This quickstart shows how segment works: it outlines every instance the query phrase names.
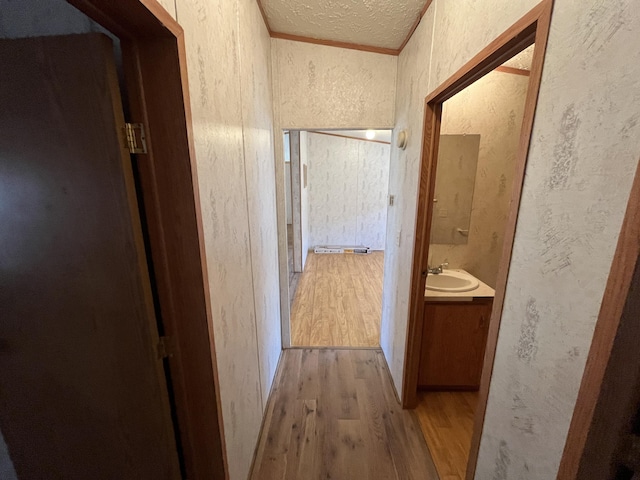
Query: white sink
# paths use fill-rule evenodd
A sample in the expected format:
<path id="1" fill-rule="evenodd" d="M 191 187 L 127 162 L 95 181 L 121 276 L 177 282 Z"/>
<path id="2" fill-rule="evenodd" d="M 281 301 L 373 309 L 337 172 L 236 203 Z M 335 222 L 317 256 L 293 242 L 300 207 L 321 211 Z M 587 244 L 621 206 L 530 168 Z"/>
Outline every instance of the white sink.
<path id="1" fill-rule="evenodd" d="M 444 292 L 467 292 L 478 288 L 479 282 L 476 278 L 465 272 L 450 270 L 444 270 L 443 273 L 437 274 L 428 274 L 426 284 L 426 289 L 428 290 Z"/>

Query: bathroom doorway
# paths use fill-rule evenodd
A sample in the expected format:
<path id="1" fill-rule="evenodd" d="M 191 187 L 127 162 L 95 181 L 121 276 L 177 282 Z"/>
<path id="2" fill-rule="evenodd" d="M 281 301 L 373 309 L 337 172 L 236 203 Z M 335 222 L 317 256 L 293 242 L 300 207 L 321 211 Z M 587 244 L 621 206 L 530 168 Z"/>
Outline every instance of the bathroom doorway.
<path id="1" fill-rule="evenodd" d="M 379 347 L 382 295 L 383 266 L 388 200 L 388 188 L 391 132 L 387 130 L 291 130 L 284 133 L 285 188 L 287 228 L 291 346 L 297 347 Z"/>
<path id="2" fill-rule="evenodd" d="M 402 398 L 405 408 L 415 408 L 440 476 L 448 478 L 473 478 L 485 410 L 525 168 L 542 69 L 551 11 L 551 0 L 544 0 L 427 97 L 412 277 L 412 289 Z"/>

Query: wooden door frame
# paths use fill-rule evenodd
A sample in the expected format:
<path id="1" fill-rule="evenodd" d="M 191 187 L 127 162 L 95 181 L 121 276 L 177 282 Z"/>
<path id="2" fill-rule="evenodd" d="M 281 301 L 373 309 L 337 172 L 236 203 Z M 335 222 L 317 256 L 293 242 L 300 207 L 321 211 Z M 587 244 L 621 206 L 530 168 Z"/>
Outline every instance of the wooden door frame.
<path id="1" fill-rule="evenodd" d="M 418 196 L 411 287 L 410 313 L 407 329 L 402 395 L 403 408 L 415 408 L 418 400 L 417 391 L 420 350 L 422 340 L 424 299 L 433 201 L 438 148 L 443 103 L 530 45 L 535 43 L 535 47 L 518 148 L 509 214 L 506 225 L 501 259 L 498 271 L 496 289 L 483 364 L 481 382 L 466 476 L 468 480 L 474 477 L 494 361 L 499 328 L 501 318 L 524 177 L 540 84 L 553 4 L 553 0 L 543 0 L 502 34 L 481 51 L 453 75 L 426 97 Z"/>
<path id="2" fill-rule="evenodd" d="M 631 421 L 629 407 L 630 389 L 634 389 L 639 364 L 637 346 L 640 330 L 637 319 L 640 300 L 631 288 L 637 289 L 637 277 L 640 266 L 640 168 L 637 168 L 626 211 L 610 271 L 575 407 L 558 473 L 557 479 L 568 480 L 579 478 L 608 478 L 609 473 L 607 467 L 617 440 L 618 431 Z"/>
<path id="3" fill-rule="evenodd" d="M 132 121 L 145 124 L 148 154 L 137 157 L 142 215 L 146 221 L 152 270 L 155 277 L 163 334 L 171 339 L 168 362 L 174 402 L 174 415 L 187 477 L 191 479 L 227 479 L 228 475 L 208 278 L 197 176 L 187 72 L 184 30 L 156 0 L 66 0 L 120 39 L 127 96 Z"/>
<path id="4" fill-rule="evenodd" d="M 293 245 L 293 269 L 294 273 L 302 273 L 304 269 L 303 259 L 302 234 L 302 210 L 301 206 L 302 186 L 301 137 L 301 130 L 289 129 L 289 139 L 291 194 Z"/>

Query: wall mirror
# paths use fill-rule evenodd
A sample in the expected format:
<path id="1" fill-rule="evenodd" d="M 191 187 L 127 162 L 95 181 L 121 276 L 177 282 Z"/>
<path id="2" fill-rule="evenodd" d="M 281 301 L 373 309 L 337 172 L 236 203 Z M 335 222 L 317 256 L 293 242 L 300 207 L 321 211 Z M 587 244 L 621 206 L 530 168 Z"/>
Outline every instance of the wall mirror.
<path id="1" fill-rule="evenodd" d="M 480 135 L 476 134 L 460 134 L 456 135 L 440 135 L 438 158 L 431 235 L 431 244 L 445 244 L 452 245 L 467 244 L 469 232 L 474 190 L 479 153 Z"/>

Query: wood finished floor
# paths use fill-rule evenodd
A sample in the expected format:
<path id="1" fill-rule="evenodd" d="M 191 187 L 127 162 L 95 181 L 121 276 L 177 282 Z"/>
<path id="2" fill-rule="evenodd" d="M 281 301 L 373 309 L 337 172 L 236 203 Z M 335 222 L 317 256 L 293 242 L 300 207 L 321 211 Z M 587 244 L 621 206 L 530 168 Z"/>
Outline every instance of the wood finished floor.
<path id="1" fill-rule="evenodd" d="M 467 464 L 473 428 L 474 414 L 478 397 L 478 392 L 419 392 L 419 404 L 416 411 L 421 427 L 441 480 L 461 480 L 465 478 Z"/>
<path id="2" fill-rule="evenodd" d="M 413 479 L 430 480 L 438 478 L 415 414 L 401 408 L 396 399 L 384 358 L 380 350 L 374 349 L 284 349 L 268 405 L 251 478 L 255 480 L 378 479 L 408 480 Z"/>
<path id="3" fill-rule="evenodd" d="M 291 330 L 292 346 L 330 346 L 375 347 L 379 346 L 381 313 L 384 252 L 377 251 L 367 255 L 349 254 L 319 254 L 309 253 L 304 271 L 300 279 L 291 312 Z"/>

